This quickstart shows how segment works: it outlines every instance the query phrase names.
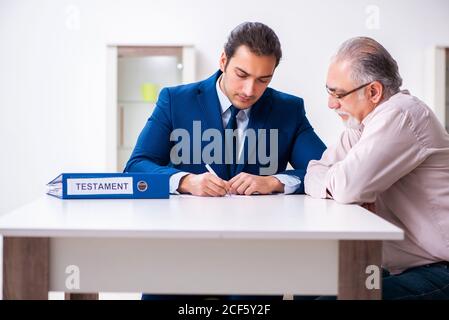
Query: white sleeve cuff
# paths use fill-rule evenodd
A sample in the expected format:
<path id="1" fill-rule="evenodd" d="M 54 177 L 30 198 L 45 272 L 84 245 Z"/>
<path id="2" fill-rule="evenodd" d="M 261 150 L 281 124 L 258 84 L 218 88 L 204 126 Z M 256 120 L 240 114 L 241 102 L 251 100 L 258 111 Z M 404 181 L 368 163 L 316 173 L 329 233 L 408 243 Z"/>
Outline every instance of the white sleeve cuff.
<path id="1" fill-rule="evenodd" d="M 278 179 L 283 185 L 284 183 L 284 194 L 291 194 L 295 192 L 298 188 L 302 182 L 301 179 L 295 176 L 283 174 L 278 174 L 273 176 L 274 177 Z"/>
<path id="2" fill-rule="evenodd" d="M 189 174 L 188 172 L 178 172 L 178 173 L 171 175 L 169 181 L 169 190 L 171 194 L 179 194 L 179 192 L 177 190 L 179 187 L 180 180 L 185 176 Z"/>

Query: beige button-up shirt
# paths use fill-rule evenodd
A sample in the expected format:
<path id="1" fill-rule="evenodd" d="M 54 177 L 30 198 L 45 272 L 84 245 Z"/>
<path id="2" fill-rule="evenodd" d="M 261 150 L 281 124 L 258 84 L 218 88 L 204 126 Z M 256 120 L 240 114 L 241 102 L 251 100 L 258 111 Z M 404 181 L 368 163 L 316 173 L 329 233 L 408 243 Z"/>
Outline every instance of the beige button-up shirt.
<path id="1" fill-rule="evenodd" d="M 320 160 L 310 161 L 305 178 L 305 190 L 307 194 L 319 198 L 332 198 L 341 203 L 375 203 L 377 214 L 405 231 L 405 241 L 385 241 L 383 247 L 383 266 L 395 275 L 411 267 L 442 261 L 449 261 L 449 136 L 434 114 L 422 101 L 410 95 L 408 91 L 401 91 L 378 106 L 364 119 L 360 130 L 347 129 L 341 136 L 337 145 L 327 149 Z"/>

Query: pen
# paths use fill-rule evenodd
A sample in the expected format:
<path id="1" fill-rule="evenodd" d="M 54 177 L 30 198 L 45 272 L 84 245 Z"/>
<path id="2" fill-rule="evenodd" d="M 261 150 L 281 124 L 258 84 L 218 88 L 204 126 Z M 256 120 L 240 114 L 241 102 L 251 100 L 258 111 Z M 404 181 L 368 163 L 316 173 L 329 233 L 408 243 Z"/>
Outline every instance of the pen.
<path id="1" fill-rule="evenodd" d="M 205 164 L 207 170 L 211 173 L 217 177 L 218 177 L 218 176 L 215 171 L 211 168 L 209 164 Z"/>
<path id="2" fill-rule="evenodd" d="M 218 176 L 214 170 L 213 170 L 209 164 L 205 164 L 206 169 L 211 173 L 217 177 L 218 177 Z M 230 194 L 228 190 L 225 191 L 227 192 L 225 193 Z"/>

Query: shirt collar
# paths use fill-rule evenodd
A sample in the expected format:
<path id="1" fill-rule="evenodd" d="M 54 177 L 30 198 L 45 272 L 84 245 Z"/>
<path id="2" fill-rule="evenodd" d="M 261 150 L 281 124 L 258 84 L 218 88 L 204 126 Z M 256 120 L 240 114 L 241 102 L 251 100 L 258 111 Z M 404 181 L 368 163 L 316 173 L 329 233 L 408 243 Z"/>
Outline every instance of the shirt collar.
<path id="1" fill-rule="evenodd" d="M 220 105 L 221 109 L 221 114 L 223 115 L 229 108 L 232 104 L 232 103 L 229 99 L 222 91 L 219 84 L 222 77 L 222 75 L 221 75 L 216 82 L 216 89 Z M 251 109 L 251 107 L 243 110 L 241 110 L 247 116 L 245 117 L 249 117 L 249 113 Z"/>
<path id="2" fill-rule="evenodd" d="M 402 90 L 392 96 L 388 99 L 384 101 L 372 110 L 362 121 L 362 123 L 363 127 L 367 127 L 366 126 L 371 120 L 374 116 L 376 114 L 381 111 L 386 107 L 384 106 L 388 106 L 388 102 L 395 99 L 397 96 L 402 95 L 410 95 L 410 92 L 407 90 Z"/>

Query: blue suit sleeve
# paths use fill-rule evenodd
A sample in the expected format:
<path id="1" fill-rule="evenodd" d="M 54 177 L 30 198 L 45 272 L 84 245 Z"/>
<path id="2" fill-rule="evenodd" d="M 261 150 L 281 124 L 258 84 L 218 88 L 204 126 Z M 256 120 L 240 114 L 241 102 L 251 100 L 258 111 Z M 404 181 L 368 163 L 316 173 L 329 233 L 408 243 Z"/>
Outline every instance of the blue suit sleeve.
<path id="1" fill-rule="evenodd" d="M 156 106 L 152 114 L 139 136 L 135 147 L 130 158 L 127 163 L 124 172 L 142 172 L 160 174 L 167 174 L 171 175 L 181 171 L 169 166 L 170 162 L 170 153 L 173 143 L 170 139 L 170 135 L 172 131 L 171 107 L 170 102 L 170 94 L 169 89 L 165 88 L 160 92 Z"/>
<path id="2" fill-rule="evenodd" d="M 301 99 L 301 104 L 299 110 L 298 120 L 299 126 L 298 128 L 290 157 L 290 163 L 294 169 L 278 173 L 281 174 L 286 174 L 295 176 L 301 179 L 301 183 L 294 193 L 297 194 L 304 194 L 304 179 L 309 161 L 320 159 L 326 148 L 325 144 L 321 140 L 314 131 L 313 127 L 310 124 L 306 116 L 303 102 Z"/>

